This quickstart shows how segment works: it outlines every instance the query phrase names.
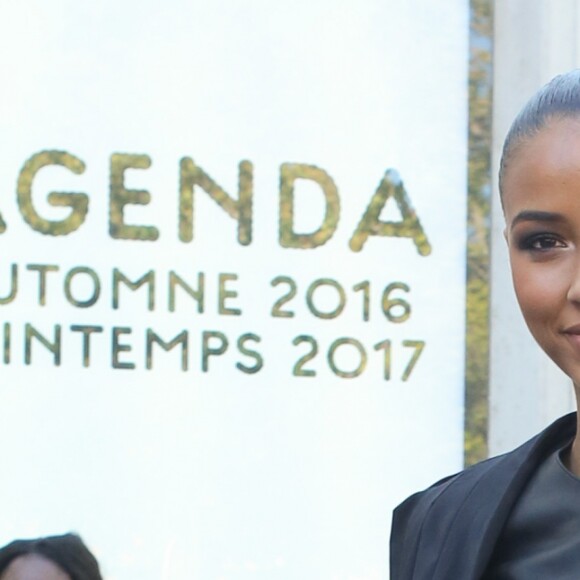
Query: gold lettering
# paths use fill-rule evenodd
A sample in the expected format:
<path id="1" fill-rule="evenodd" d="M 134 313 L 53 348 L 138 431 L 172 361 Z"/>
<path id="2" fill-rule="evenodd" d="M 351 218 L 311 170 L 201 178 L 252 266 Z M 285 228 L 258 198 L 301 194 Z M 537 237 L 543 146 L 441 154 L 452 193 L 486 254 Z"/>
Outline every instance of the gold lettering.
<path id="1" fill-rule="evenodd" d="M 152 270 L 149 271 L 136 281 L 133 282 L 126 276 L 116 268 L 113 269 L 113 309 L 119 309 L 119 304 L 120 300 L 119 295 L 119 287 L 121 282 L 126 285 L 129 289 L 134 291 L 138 289 L 144 284 L 148 284 L 148 308 L 150 311 L 154 311 L 155 299 L 155 272 Z"/>
<path id="2" fill-rule="evenodd" d="M 59 267 L 55 265 L 49 265 L 31 264 L 27 266 L 27 270 L 32 271 L 37 271 L 39 275 L 39 303 L 42 307 L 46 305 L 46 276 L 47 272 L 55 272 L 59 270 Z"/>
<path id="3" fill-rule="evenodd" d="M 10 291 L 8 295 L 0 298 L 0 305 L 10 304 L 15 298 L 17 294 L 18 288 L 18 268 L 17 264 L 11 264 L 11 282 Z"/>
<path id="4" fill-rule="evenodd" d="M 82 193 L 51 192 L 48 196 L 48 203 L 55 207 L 69 207 L 73 210 L 66 219 L 58 221 L 46 220 L 37 213 L 32 200 L 32 183 L 37 172 L 45 166 L 56 165 L 64 166 L 72 172 L 80 176 L 85 170 L 85 164 L 75 156 L 63 151 L 50 150 L 39 152 L 26 161 L 19 175 L 17 185 L 17 198 L 20 211 L 24 219 L 34 230 L 46 235 L 56 236 L 61 235 L 66 235 L 78 229 L 84 223 L 88 210 L 89 200 L 87 195 Z"/>
<path id="5" fill-rule="evenodd" d="M 356 252 L 361 251 L 369 236 L 404 237 L 412 239 L 420 255 L 425 256 L 431 254 L 431 246 L 407 195 L 405 188 L 396 171 L 388 170 L 371 200 L 349 243 L 351 250 Z M 383 209 L 390 198 L 394 199 L 403 219 L 399 222 L 380 222 L 379 217 Z"/>
<path id="6" fill-rule="evenodd" d="M 60 366 L 61 360 L 61 325 L 55 325 L 54 330 L 54 340 L 51 342 L 38 331 L 30 324 L 28 322 L 25 326 L 25 364 L 30 365 L 32 361 L 32 339 L 34 338 L 38 340 L 47 350 L 53 354 L 54 366 Z"/>
<path id="7" fill-rule="evenodd" d="M 178 285 L 180 287 L 197 302 L 197 309 L 198 313 L 204 313 L 204 287 L 205 277 L 203 273 L 198 273 L 198 288 L 196 291 L 179 276 L 174 271 L 170 271 L 169 276 L 169 308 L 170 312 L 174 312 L 176 308 L 176 303 L 175 290 Z"/>
<path id="8" fill-rule="evenodd" d="M 116 369 L 122 369 L 131 370 L 135 369 L 135 364 L 131 362 L 122 362 L 118 359 L 121 352 L 131 352 L 132 348 L 130 345 L 120 343 L 120 339 L 121 335 L 129 335 L 132 333 L 132 329 L 128 327 L 113 327 L 112 332 L 113 339 L 112 342 L 112 367 Z"/>
<path id="9" fill-rule="evenodd" d="M 147 155 L 139 155 L 115 153 L 111 155 L 110 172 L 110 187 L 109 230 L 111 238 L 133 240 L 154 241 L 158 239 L 160 233 L 156 227 L 145 225 L 127 225 L 124 220 L 124 209 L 126 205 L 148 205 L 152 199 L 149 192 L 145 190 L 126 189 L 124 183 L 124 177 L 126 169 L 148 169 L 151 165 L 151 158 Z"/>
<path id="10" fill-rule="evenodd" d="M 147 329 L 146 350 L 146 368 L 150 371 L 153 367 L 153 345 L 154 343 L 158 345 L 166 352 L 168 352 L 180 344 L 182 349 L 181 358 L 181 367 L 182 371 L 188 371 L 188 332 L 184 330 L 169 342 L 166 342 L 150 329 Z"/>
<path id="11" fill-rule="evenodd" d="M 227 337 L 222 333 L 218 331 L 204 331 L 202 334 L 202 372 L 208 372 L 209 368 L 209 360 L 210 356 L 220 356 L 226 352 L 229 343 Z M 213 339 L 219 341 L 219 345 L 212 347 L 209 342 Z"/>
<path id="12" fill-rule="evenodd" d="M 75 325 L 71 325 L 70 329 L 73 332 L 78 332 L 82 333 L 83 337 L 83 366 L 87 369 L 90 365 L 90 338 L 93 333 L 103 333 L 103 326 Z"/>
<path id="13" fill-rule="evenodd" d="M 237 274 L 219 274 L 219 315 L 241 315 L 241 310 L 237 308 L 228 308 L 225 303 L 227 298 L 236 298 L 238 295 L 237 291 L 227 289 L 225 284 L 229 281 L 236 281 L 238 278 Z"/>
<path id="14" fill-rule="evenodd" d="M 340 202 L 337 189 L 333 180 L 324 170 L 312 165 L 286 163 L 281 165 L 280 172 L 280 223 L 279 238 L 281 247 L 309 249 L 323 245 L 331 238 L 337 227 L 340 214 Z M 324 220 L 319 229 L 309 234 L 296 234 L 294 230 L 294 186 L 297 179 L 305 179 L 313 181 L 320 186 L 324 195 L 326 208 Z"/>
<path id="15" fill-rule="evenodd" d="M 238 221 L 238 242 L 242 245 L 249 245 L 252 240 L 252 207 L 253 185 L 253 165 L 248 161 L 243 161 L 239 163 L 238 197 L 236 201 L 230 196 L 207 174 L 188 157 L 183 157 L 180 163 L 180 191 L 179 214 L 179 239 L 183 242 L 191 242 L 194 236 L 194 217 L 195 213 L 194 200 L 194 187 L 198 186 L 210 196 L 229 216 Z"/>

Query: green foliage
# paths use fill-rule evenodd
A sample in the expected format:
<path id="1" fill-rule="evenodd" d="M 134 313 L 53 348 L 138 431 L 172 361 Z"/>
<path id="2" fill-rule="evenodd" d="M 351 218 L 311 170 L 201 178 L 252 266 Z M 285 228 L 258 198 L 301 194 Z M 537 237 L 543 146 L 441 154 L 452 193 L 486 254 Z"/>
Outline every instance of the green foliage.
<path id="1" fill-rule="evenodd" d="M 467 283 L 466 400 L 465 423 L 465 464 L 470 465 L 487 457 L 488 392 L 489 374 L 489 229 L 491 174 L 491 116 L 492 94 L 492 47 L 493 19 L 492 0 L 471 0 L 469 88 L 469 112 L 468 217 Z"/>

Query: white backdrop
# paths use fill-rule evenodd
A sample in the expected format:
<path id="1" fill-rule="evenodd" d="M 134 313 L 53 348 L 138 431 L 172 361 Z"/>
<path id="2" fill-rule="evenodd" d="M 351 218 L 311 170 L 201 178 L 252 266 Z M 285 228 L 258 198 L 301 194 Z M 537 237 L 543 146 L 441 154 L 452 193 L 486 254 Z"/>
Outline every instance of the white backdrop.
<path id="1" fill-rule="evenodd" d="M 77 530 L 99 557 L 108 580 L 243 580 L 250 579 L 375 580 L 387 578 L 390 512 L 407 494 L 462 466 L 468 6 L 466 1 L 398 0 L 280 2 L 223 0 L 119 1 L 24 0 L 0 3 L 1 142 L 0 215 L 6 228 L 0 235 L 0 433 L 3 473 L 0 483 L 0 541 Z M 325 230 L 326 243 L 310 248 L 282 247 L 279 228 L 291 226 L 279 208 L 282 164 L 314 165 L 325 172 L 341 208 L 336 231 Z M 238 165 L 244 160 L 251 162 L 251 243 L 238 242 L 238 223 L 200 187 L 194 187 L 193 240 L 180 240 L 180 159 L 191 158 L 235 203 L 238 197 Z M 111 181 L 111 159 L 114 154 L 142 155 L 143 168 L 127 168 L 123 175 L 125 190 L 148 190 L 150 203 L 136 205 L 128 193 L 123 222 L 155 228 L 157 240 L 119 239 L 109 233 Z M 370 235 L 359 252 L 348 245 L 388 169 L 392 191 L 401 178 L 410 208 L 390 197 L 374 224 L 417 220 L 418 245 L 397 226 L 385 235 Z M 294 232 L 312 235 L 323 223 L 326 207 L 321 185 L 306 178 L 294 182 Z M 65 152 L 85 163 L 77 175 L 61 165 L 44 166 L 33 176 L 31 206 L 25 206 L 27 167 L 42 151 Z M 51 235 L 71 220 L 71 209 L 47 202 L 50 191 L 83 192 L 89 211 L 67 235 Z M 147 366 L 147 332 L 166 342 L 182 338 L 169 353 L 150 341 L 150 370 Z M 133 282 L 150 272 L 148 281 L 135 291 L 120 281 L 114 298 L 115 270 Z M 177 284 L 171 309 L 171 271 L 198 293 L 196 300 Z M 31 216 L 34 212 L 49 225 L 47 235 Z M 83 336 L 91 347 L 83 359 Z"/>

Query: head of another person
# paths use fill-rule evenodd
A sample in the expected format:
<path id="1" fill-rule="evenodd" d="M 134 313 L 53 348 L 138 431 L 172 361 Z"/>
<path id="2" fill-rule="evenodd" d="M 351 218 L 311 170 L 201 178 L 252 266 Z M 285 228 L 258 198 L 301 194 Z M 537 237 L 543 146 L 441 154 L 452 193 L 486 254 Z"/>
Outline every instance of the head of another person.
<path id="1" fill-rule="evenodd" d="M 580 395 L 580 70 L 575 70 L 555 78 L 534 95 L 515 119 L 505 141 L 499 176 L 500 190 L 506 223 L 505 235 L 508 245 L 514 285 L 519 304 L 527 324 L 536 341 L 563 371 L 571 377 Z"/>
<path id="2" fill-rule="evenodd" d="M 79 536 L 74 534 L 65 535 L 26 540 L 16 540 L 0 549 L 0 580 L 102 580 L 98 562 L 85 545 Z"/>

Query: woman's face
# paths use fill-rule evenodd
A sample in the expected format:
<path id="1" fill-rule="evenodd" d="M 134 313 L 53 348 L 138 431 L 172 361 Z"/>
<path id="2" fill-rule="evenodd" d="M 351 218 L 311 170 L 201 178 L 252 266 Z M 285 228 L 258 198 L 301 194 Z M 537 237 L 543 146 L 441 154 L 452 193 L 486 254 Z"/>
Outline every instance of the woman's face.
<path id="1" fill-rule="evenodd" d="M 506 222 L 506 232 L 515 291 L 525 320 L 536 341 L 566 374 L 580 387 L 580 120 L 563 119 L 552 121 L 537 134 L 525 140 L 512 152 L 503 178 L 503 199 Z"/>
<path id="2" fill-rule="evenodd" d="M 54 563 L 46 558 L 32 553 L 31 555 L 21 556 L 13 560 L 8 567 L 0 577 L 0 580 L 71 580 L 70 576 Z"/>

